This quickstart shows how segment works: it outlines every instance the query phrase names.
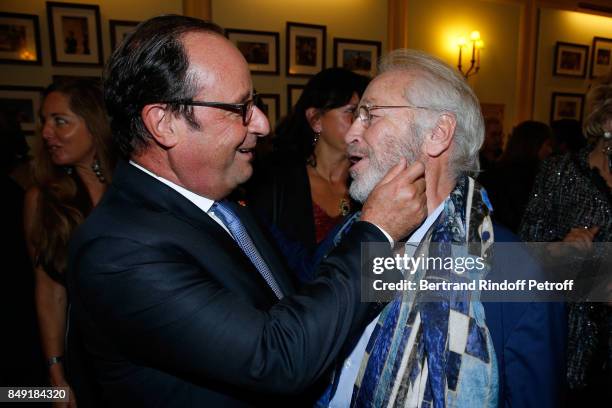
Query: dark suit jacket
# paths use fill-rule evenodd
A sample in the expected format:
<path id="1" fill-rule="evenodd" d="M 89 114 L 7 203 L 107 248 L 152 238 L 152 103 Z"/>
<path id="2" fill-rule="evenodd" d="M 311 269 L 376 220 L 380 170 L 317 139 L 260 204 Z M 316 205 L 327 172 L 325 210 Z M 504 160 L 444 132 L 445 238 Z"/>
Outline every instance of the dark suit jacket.
<path id="1" fill-rule="evenodd" d="M 298 156 L 283 152 L 275 152 L 269 156 L 256 167 L 253 176 L 245 186 L 246 190 L 246 197 L 250 207 L 265 222 L 281 231 L 287 240 L 299 242 L 308 251 L 312 251 L 316 246 L 316 237 L 310 184 L 304 159 Z"/>
<path id="2" fill-rule="evenodd" d="M 75 234 L 70 250 L 68 285 L 71 301 L 71 321 L 83 336 L 87 356 L 93 363 L 96 381 L 103 391 L 102 398 L 112 406 L 230 406 L 283 404 L 276 395 L 301 393 L 329 368 L 347 337 L 360 332 L 376 311 L 360 301 L 360 241 L 386 241 L 383 234 L 370 223 L 358 222 L 342 243 L 320 265 L 318 278 L 295 295 L 278 301 L 261 276 L 230 236 L 210 217 L 169 187 L 127 163 L 119 163 L 112 184 L 101 202 Z M 279 257 L 246 209 L 237 207 L 237 211 L 284 293 L 291 296 L 294 287 Z"/>

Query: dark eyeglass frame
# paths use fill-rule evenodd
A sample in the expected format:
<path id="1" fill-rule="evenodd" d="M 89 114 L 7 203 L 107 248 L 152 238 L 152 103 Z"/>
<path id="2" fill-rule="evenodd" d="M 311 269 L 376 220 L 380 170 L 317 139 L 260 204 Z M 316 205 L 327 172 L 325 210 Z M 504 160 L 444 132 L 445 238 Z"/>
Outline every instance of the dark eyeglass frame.
<path id="1" fill-rule="evenodd" d="M 385 109 L 404 108 L 426 110 L 433 110 L 432 108 L 419 106 L 405 105 L 359 105 L 355 111 L 353 120 L 359 119 L 365 127 L 370 127 L 372 118 L 371 111 L 379 109 Z"/>
<path id="2" fill-rule="evenodd" d="M 182 105 L 209 107 L 229 111 L 241 115 L 243 125 L 245 126 L 249 124 L 252 118 L 252 114 L 255 107 L 261 108 L 261 99 L 259 95 L 254 92 L 249 100 L 243 103 L 236 103 L 214 102 L 200 101 L 185 99 L 187 100 L 179 100 L 163 101 L 159 103 Z"/>

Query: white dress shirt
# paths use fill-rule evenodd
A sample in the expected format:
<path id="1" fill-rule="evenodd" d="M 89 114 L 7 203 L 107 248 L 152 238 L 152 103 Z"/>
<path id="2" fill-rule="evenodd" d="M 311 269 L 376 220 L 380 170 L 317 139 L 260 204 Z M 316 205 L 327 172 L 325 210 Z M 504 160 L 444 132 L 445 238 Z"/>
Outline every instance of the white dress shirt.
<path id="1" fill-rule="evenodd" d="M 214 200 L 198 195 L 166 179 L 155 174 L 149 170 L 130 160 L 129 163 L 140 170 L 165 184 L 180 194 L 210 216 L 217 223 L 234 239 L 231 233 L 222 221 L 214 213 L 211 208 L 214 203 Z"/>
<path id="2" fill-rule="evenodd" d="M 366 347 L 369 341 L 380 315 L 371 321 L 366 328 L 359 341 L 343 365 L 335 394 L 331 400 L 329 406 L 331 408 L 345 408 L 350 406 L 354 385 L 357 378 L 362 360 L 365 354 Z M 407 241 L 415 244 L 414 250 L 416 250 L 416 246 L 423 238 L 428 230 L 442 211 L 444 207 L 444 200 L 426 219 L 418 229 L 411 235 Z"/>

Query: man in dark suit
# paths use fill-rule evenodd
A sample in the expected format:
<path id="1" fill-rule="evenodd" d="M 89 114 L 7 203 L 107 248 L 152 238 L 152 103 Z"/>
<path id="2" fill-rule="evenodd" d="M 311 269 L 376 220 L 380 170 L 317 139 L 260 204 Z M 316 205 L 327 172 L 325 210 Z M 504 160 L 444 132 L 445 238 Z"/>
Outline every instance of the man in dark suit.
<path id="1" fill-rule="evenodd" d="M 100 390 L 99 400 L 113 406 L 237 406 L 281 403 L 277 395 L 300 394 L 331 366 L 346 338 L 359 333 L 376 309 L 360 301 L 360 242 L 395 240 L 418 226 L 426 212 L 422 163 L 406 166 L 405 160 L 392 169 L 366 203 L 359 222 L 318 268 L 318 279 L 296 292 L 279 257 L 247 210 L 224 199 L 252 174 L 251 161 L 257 138 L 266 135 L 270 128 L 264 115 L 256 106 L 248 67 L 243 57 L 216 25 L 183 16 L 161 16 L 142 23 L 111 56 L 105 76 L 105 94 L 115 140 L 127 161 L 120 163 L 105 197 L 78 231 L 71 245 L 68 284 L 71 301 L 71 331 L 82 335 L 88 361 L 92 363 L 95 386 Z"/>

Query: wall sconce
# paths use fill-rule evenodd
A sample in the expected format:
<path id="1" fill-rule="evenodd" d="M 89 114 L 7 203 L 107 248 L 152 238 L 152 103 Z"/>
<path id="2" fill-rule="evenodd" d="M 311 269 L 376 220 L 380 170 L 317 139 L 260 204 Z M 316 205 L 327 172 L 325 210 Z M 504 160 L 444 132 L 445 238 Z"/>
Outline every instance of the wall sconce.
<path id="1" fill-rule="evenodd" d="M 466 79 L 471 76 L 477 74 L 480 68 L 480 50 L 484 47 L 484 43 L 480 36 L 479 31 L 474 31 L 470 34 L 471 52 L 471 56 L 470 65 L 468 69 L 464 71 L 462 63 L 462 53 L 464 47 L 468 46 L 468 41 L 466 41 L 465 37 L 461 37 L 457 40 L 457 44 L 459 48 L 458 61 L 457 68 Z"/>

